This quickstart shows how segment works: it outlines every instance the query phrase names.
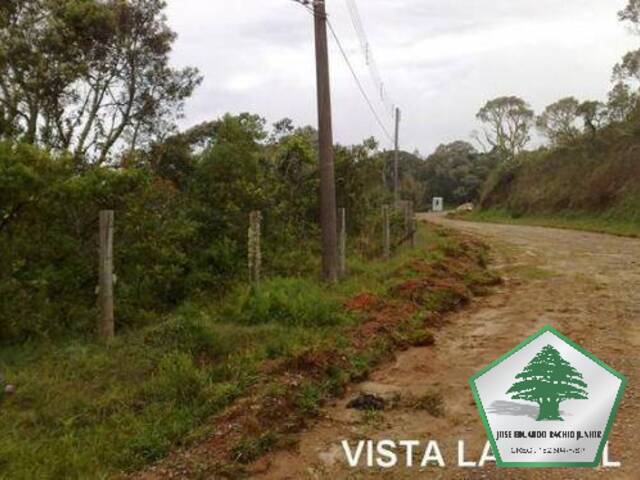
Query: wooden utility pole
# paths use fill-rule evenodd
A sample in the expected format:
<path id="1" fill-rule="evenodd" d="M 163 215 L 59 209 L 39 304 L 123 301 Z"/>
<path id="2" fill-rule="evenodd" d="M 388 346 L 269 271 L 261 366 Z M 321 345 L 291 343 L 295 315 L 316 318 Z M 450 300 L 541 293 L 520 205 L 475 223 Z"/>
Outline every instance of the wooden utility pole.
<path id="1" fill-rule="evenodd" d="M 395 139 L 394 162 L 394 199 L 396 203 L 400 200 L 399 183 L 399 129 L 401 113 L 399 108 L 396 107 L 395 112 Z"/>
<path id="2" fill-rule="evenodd" d="M 100 318 L 98 332 L 100 339 L 104 341 L 110 341 L 115 335 L 114 318 L 113 267 L 113 246 L 114 212 L 111 210 L 100 211 L 99 218 L 99 289 L 98 294 L 99 298 Z"/>
<path id="3" fill-rule="evenodd" d="M 248 235 L 248 265 L 249 269 L 250 283 L 253 288 L 258 288 L 260 281 L 262 259 L 261 246 L 261 223 L 262 217 L 260 211 L 252 211 L 250 215 Z"/>
<path id="4" fill-rule="evenodd" d="M 405 230 L 406 236 L 409 240 L 412 248 L 415 247 L 415 218 L 414 205 L 413 201 L 406 201 L 404 205 L 405 205 Z"/>
<path id="5" fill-rule="evenodd" d="M 338 247 L 339 257 L 338 269 L 340 278 L 344 278 L 346 274 L 346 209 L 345 208 L 339 208 L 338 213 L 339 227 L 338 231 L 339 235 Z"/>
<path id="6" fill-rule="evenodd" d="M 388 205 L 383 205 L 382 209 L 383 233 L 383 250 L 384 258 L 388 260 L 391 256 L 391 246 L 390 223 L 390 209 Z"/>
<path id="7" fill-rule="evenodd" d="M 327 18 L 324 0 L 314 0 L 314 6 L 317 89 L 319 142 L 320 184 L 320 219 L 322 234 L 322 267 L 324 280 L 334 284 L 338 280 L 337 221 L 333 141 L 329 66 L 327 36 Z"/>

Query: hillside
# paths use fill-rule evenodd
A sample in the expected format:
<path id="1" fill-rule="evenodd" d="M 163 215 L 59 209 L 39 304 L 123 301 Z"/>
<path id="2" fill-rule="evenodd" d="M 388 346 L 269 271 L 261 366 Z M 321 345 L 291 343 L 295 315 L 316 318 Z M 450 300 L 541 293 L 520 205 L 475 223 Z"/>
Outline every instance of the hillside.
<path id="1" fill-rule="evenodd" d="M 480 201 L 481 210 L 473 216 L 482 219 L 564 226 L 622 234 L 636 235 L 640 233 L 640 162 L 640 131 L 635 120 L 623 125 L 613 125 L 602 131 L 595 139 L 586 136 L 570 145 L 550 150 L 546 149 L 524 154 L 516 165 L 503 167 L 494 173 L 487 183 Z"/>

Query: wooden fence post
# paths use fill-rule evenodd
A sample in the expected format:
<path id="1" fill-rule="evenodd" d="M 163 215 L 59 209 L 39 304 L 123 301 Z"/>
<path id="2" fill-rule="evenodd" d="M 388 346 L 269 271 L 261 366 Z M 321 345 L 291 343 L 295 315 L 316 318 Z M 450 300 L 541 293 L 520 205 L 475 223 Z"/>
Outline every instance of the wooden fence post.
<path id="1" fill-rule="evenodd" d="M 262 217 L 260 211 L 254 211 L 250 213 L 250 221 L 248 235 L 248 261 L 250 281 L 253 288 L 258 287 L 260 282 L 261 265 L 262 261 L 261 252 L 261 221 Z"/>
<path id="2" fill-rule="evenodd" d="M 391 250 L 390 246 L 391 240 L 390 229 L 389 206 L 385 204 L 382 208 L 383 224 L 383 238 L 384 258 L 388 260 L 391 255 Z"/>
<path id="3" fill-rule="evenodd" d="M 405 229 L 407 237 L 409 238 L 411 247 L 414 248 L 415 246 L 415 239 L 416 233 L 415 222 L 414 205 L 413 201 L 407 201 L 405 204 Z"/>
<path id="4" fill-rule="evenodd" d="M 99 215 L 99 286 L 98 294 L 99 298 L 100 318 L 98 332 L 100 339 L 104 341 L 109 341 L 115 336 L 114 317 L 114 299 L 113 286 L 114 282 L 113 273 L 113 242 L 114 220 L 114 211 L 110 210 L 102 210 Z"/>
<path id="5" fill-rule="evenodd" d="M 411 239 L 411 244 L 412 248 L 416 248 L 416 244 L 418 229 L 418 222 L 414 217 L 412 224 L 413 227 Z"/>
<path id="6" fill-rule="evenodd" d="M 338 272 L 340 278 L 345 278 L 347 270 L 346 265 L 346 208 L 338 208 L 338 230 L 339 234 L 338 241 Z"/>

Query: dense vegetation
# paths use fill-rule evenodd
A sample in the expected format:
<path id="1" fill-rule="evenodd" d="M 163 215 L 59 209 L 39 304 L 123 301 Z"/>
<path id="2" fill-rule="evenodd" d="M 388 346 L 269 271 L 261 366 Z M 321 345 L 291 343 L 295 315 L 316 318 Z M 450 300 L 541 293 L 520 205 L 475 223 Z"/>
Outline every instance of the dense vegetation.
<path id="1" fill-rule="evenodd" d="M 640 143 L 639 112 L 635 112 L 624 122 L 608 126 L 601 131 L 597 139 L 578 139 L 571 144 L 549 150 L 542 150 L 528 154 L 518 164 L 496 172 L 485 188 L 481 205 L 484 211 L 478 218 L 482 219 L 527 221 L 545 225 L 564 226 L 632 235 L 640 234 L 640 214 L 640 164 L 637 153 Z"/>
<path id="2" fill-rule="evenodd" d="M 482 211 L 472 216 L 477 219 L 517 222 L 588 229 L 628 235 L 640 235 L 640 188 L 638 184 L 640 169 L 637 153 L 640 146 L 640 110 L 638 88 L 640 77 L 640 49 L 627 53 L 613 71 L 614 83 L 605 101 L 588 100 L 580 101 L 573 97 L 564 98 L 548 106 L 537 117 L 525 101 L 516 97 L 503 97 L 489 101 L 477 116 L 485 125 L 484 137 L 492 148 L 502 159 L 483 188 L 480 202 Z M 630 0 L 618 17 L 636 33 L 640 32 L 640 1 Z M 525 150 L 534 124 L 548 140 L 548 144 L 534 151 Z"/>
<path id="3" fill-rule="evenodd" d="M 246 236 L 249 211 L 262 210 L 264 218 L 264 260 L 266 276 L 314 274 L 317 248 L 317 196 L 318 180 L 313 129 L 277 131 L 269 137 L 262 119 L 251 115 L 230 116 L 171 138 L 148 154 L 128 155 L 119 166 L 109 167 L 81 164 L 68 154 L 52 154 L 27 144 L 0 143 L 0 176 L 2 200 L 0 210 L 0 251 L 4 260 L 0 268 L 0 317 L 0 341 L 17 341 L 32 337 L 87 334 L 93 331 L 95 312 L 97 214 L 100 209 L 116 210 L 115 262 L 118 276 L 116 295 L 119 328 L 143 325 L 189 298 L 215 297 L 246 276 Z M 390 197 L 380 181 L 382 164 L 368 145 L 337 149 L 336 167 L 339 203 L 349 210 L 349 232 L 358 251 L 365 256 L 375 255 L 381 241 L 375 241 L 379 207 Z M 197 153 L 194 144 L 205 143 Z"/>

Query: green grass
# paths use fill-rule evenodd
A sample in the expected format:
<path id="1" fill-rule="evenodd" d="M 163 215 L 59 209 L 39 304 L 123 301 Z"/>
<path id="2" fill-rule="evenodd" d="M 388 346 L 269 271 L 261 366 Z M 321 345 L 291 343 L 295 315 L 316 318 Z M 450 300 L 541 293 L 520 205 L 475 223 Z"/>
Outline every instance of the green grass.
<path id="1" fill-rule="evenodd" d="M 640 222 L 632 217 L 627 218 L 611 213 L 594 214 L 588 213 L 527 214 L 519 215 L 514 215 L 503 209 L 490 209 L 457 216 L 458 218 L 473 221 L 478 221 L 519 225 L 526 225 L 539 226 L 586 231 L 611 234 L 621 236 L 640 237 Z"/>
<path id="2" fill-rule="evenodd" d="M 398 281 L 419 274 L 404 267 L 414 259 L 438 260 L 453 241 L 439 230 L 421 227 L 417 249 L 401 249 L 389 262 L 352 260 L 349 265 L 350 277 L 335 287 L 329 287 L 311 278 L 275 278 L 264 281 L 256 292 L 240 285 L 218 305 L 186 304 L 154 326 L 140 330 L 120 333 L 112 344 L 104 346 L 87 339 L 4 347 L 0 353 L 0 368 L 6 379 L 17 386 L 17 395 L 0 400 L 0 478 L 25 479 L 64 479 L 109 478 L 138 469 L 167 455 L 172 449 L 192 443 L 208 433 L 207 418 L 220 411 L 258 382 L 270 381 L 260 369 L 265 361 L 291 358 L 311 348 L 350 354 L 351 371 L 347 374 L 339 369 L 328 372 L 322 382 L 301 383 L 296 399 L 296 407 L 311 414 L 317 411 L 324 395 L 341 393 L 346 382 L 366 375 L 373 363 L 394 347 L 389 340 L 380 341 L 371 351 L 353 353 L 344 333 L 357 321 L 343 306 L 345 300 L 362 292 L 385 295 Z M 249 438 L 237 448 L 244 457 L 252 458 L 277 441 L 265 431 L 261 438 Z M 430 339 L 410 327 L 398 333 L 414 344 L 428 343 Z"/>

